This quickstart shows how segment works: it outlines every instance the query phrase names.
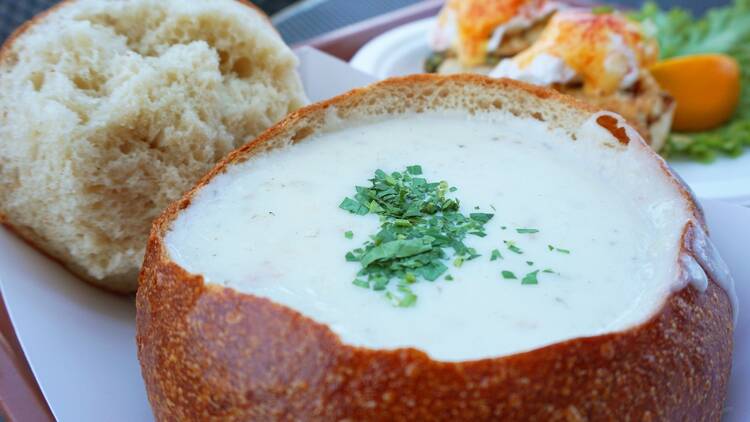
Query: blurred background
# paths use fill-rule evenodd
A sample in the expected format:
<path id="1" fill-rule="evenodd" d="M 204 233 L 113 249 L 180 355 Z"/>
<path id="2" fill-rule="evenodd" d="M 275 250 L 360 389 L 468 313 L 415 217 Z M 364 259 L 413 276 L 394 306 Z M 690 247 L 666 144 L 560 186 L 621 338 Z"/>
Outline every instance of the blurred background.
<path id="1" fill-rule="evenodd" d="M 352 24 L 420 2 L 425 0 L 251 0 L 269 14 L 287 43 L 297 44 L 331 31 Z M 0 0 L 0 39 L 4 40 L 14 29 L 34 15 L 56 3 L 56 0 Z M 661 0 L 657 2 L 664 7 L 680 6 L 697 13 L 702 13 L 709 7 L 727 4 L 730 0 Z M 636 8 L 642 4 L 642 0 L 617 0 L 606 2 L 619 4 L 625 7 Z"/>

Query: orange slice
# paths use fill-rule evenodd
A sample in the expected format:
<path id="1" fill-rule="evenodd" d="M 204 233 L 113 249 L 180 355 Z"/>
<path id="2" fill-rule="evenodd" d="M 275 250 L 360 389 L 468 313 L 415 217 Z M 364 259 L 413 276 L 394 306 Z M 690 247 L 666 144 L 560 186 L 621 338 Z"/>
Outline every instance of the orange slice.
<path id="1" fill-rule="evenodd" d="M 662 88 L 668 92 L 676 99 L 677 105 L 673 125 L 674 131 L 702 131 L 717 127 L 731 118 L 738 104 L 740 93 L 740 67 L 732 57 L 721 54 L 706 54 L 674 58 L 658 62 L 649 69 Z"/>

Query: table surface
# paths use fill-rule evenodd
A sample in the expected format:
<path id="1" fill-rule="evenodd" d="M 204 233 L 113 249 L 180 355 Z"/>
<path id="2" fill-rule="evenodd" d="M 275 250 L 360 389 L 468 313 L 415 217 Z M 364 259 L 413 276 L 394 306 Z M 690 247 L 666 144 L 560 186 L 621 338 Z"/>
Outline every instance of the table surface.
<path id="1" fill-rule="evenodd" d="M 434 7 L 420 7 L 420 3 L 434 3 L 438 0 L 251 0 L 269 14 L 287 43 L 299 44 L 340 28 L 412 5 L 413 12 L 401 15 L 393 13 L 389 24 L 374 25 L 367 29 L 358 28 L 349 32 L 355 36 L 349 39 L 345 31 L 330 39 L 320 38 L 320 42 L 314 45 L 342 58 L 348 58 L 367 38 L 390 27 L 420 15 L 434 13 Z M 35 385 L 27 385 L 23 379 L 34 379 L 23 356 L 19 354 L 20 349 L 0 296 L 0 390 L 5 391 L 0 398 L 0 421 L 4 421 L 2 412 L 14 406 L 6 406 L 22 398 L 32 401 L 21 413 L 6 415 L 12 420 L 53 420 L 44 401 Z M 37 13 L 55 4 L 56 0 L 0 0 L 0 40 L 4 40 L 14 29 Z M 687 8 L 696 13 L 701 13 L 710 7 L 729 3 L 730 0 L 709 1 L 703 0 L 659 0 L 661 6 L 679 6 Z M 614 2 L 626 7 L 639 7 L 641 0 L 620 0 Z"/>

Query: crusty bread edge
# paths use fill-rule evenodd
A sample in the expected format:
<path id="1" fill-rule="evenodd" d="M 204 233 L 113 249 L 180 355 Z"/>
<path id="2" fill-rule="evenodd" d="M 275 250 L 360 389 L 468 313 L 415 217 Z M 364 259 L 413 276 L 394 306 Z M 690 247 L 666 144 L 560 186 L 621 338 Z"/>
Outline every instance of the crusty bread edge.
<path id="1" fill-rule="evenodd" d="M 490 404 L 506 407 L 505 417 L 529 417 L 531 411 L 538 417 L 584 420 L 592 416 L 618 418 L 627 413 L 649 419 L 717 420 L 722 413 L 731 364 L 733 327 L 730 301 L 726 292 L 712 279 L 705 293 L 687 287 L 668 296 L 663 306 L 649 320 L 626 331 L 566 341 L 524 353 L 478 361 L 453 363 L 435 362 L 417 349 L 376 350 L 343 344 L 330 329 L 280 304 L 213 284 L 206 284 L 200 275 L 190 274 L 169 259 L 162 238 L 180 211 L 188 206 L 197 192 L 230 165 L 286 143 L 290 135 L 295 142 L 305 138 L 305 128 L 331 111 L 357 106 L 357 101 L 382 88 L 415 89 L 420 86 L 437 86 L 445 81 L 522 91 L 540 99 L 555 101 L 579 112 L 581 116 L 590 116 L 596 109 L 551 90 L 508 80 L 494 80 L 474 75 L 417 75 L 384 81 L 299 110 L 225 158 L 180 200 L 172 204 L 154 223 L 137 293 L 137 340 L 139 357 L 150 401 L 158 419 L 166 420 L 193 415 L 246 418 L 274 415 L 294 418 L 306 416 L 372 418 L 363 405 L 385 395 L 408 398 L 421 383 L 465 386 L 469 391 L 453 392 L 455 397 L 435 397 L 428 408 L 398 401 L 378 403 L 379 418 L 404 417 L 409 411 L 416 421 L 444 408 L 464 412 L 452 415 L 454 419 L 488 417 L 480 411 Z M 303 388 L 290 385 L 284 367 L 269 367 L 270 374 L 252 364 L 252 351 L 278 356 L 282 366 L 291 362 L 281 357 L 292 355 L 308 370 L 323 366 L 332 374 L 370 380 L 323 398 L 314 394 L 332 387 L 323 378 L 294 380 Z M 497 373 L 517 372 L 520 367 L 528 371 L 515 374 L 524 378 L 545 370 L 544 377 L 533 377 L 541 386 L 516 385 L 509 392 L 506 379 L 492 378 Z M 661 168 L 689 202 L 697 223 L 705 227 L 704 219 L 689 190 L 676 179 L 665 162 L 659 158 Z M 389 371 L 410 378 L 403 368 L 420 367 L 413 384 L 403 391 L 383 378 Z M 598 387 L 614 381 L 599 374 L 603 371 L 607 376 L 651 380 L 649 385 L 626 385 L 612 391 Z M 275 391 L 274 400 L 255 398 L 253 388 L 266 388 L 252 383 L 253 379 L 278 376 L 268 391 Z M 581 394 L 597 393 L 586 401 L 561 396 L 561 384 L 577 389 Z M 194 372 L 193 367 L 208 371 L 223 367 L 230 379 L 208 380 L 205 372 Z M 627 365 L 648 364 L 639 357 L 650 356 L 655 362 L 649 375 Z M 252 338 L 256 326 L 281 335 L 277 338 Z M 652 377 L 680 382 L 651 392 L 659 383 Z M 704 362 L 706 367 L 681 368 L 678 362 Z M 489 379 L 493 387 L 481 389 L 472 382 Z M 468 406 L 463 398 L 476 394 L 480 401 Z M 373 364 L 380 372 L 370 373 L 361 367 Z M 692 236 L 690 224 L 684 228 L 683 239 Z M 565 364 L 583 373 L 565 373 Z M 529 401 L 519 400 L 518 394 L 536 397 Z M 684 330 L 682 336 L 675 346 L 675 334 Z M 286 344 L 285 338 L 293 338 L 300 343 Z M 228 360 L 216 356 L 246 356 Z M 300 357 L 295 349 L 305 350 L 305 357 Z M 258 351 L 257 344 L 265 344 L 263 352 Z M 245 314 L 252 319 L 242 324 Z M 205 344 L 207 338 L 214 339 L 215 343 Z M 219 400 L 221 408 L 211 407 Z"/>
<path id="2" fill-rule="evenodd" d="M 27 244 L 33 248 L 59 264 L 78 278 L 91 285 L 107 292 L 124 295 L 134 294 L 137 287 L 137 275 L 134 276 L 131 283 L 126 283 L 125 279 L 130 275 L 119 275 L 106 277 L 101 279 L 90 276 L 84 268 L 68 263 L 64 259 L 43 246 L 44 242 L 31 230 L 14 225 L 7 216 L 0 212 L 0 224 L 20 238 Z M 33 27 L 43 23 L 49 16 L 58 11 L 77 2 L 79 0 L 64 0 L 39 13 L 14 30 L 0 46 L 0 63 L 4 63 L 10 56 L 14 42 Z M 276 33 L 280 35 L 265 12 L 254 4 L 247 0 L 233 0 L 252 9 L 262 17 Z"/>

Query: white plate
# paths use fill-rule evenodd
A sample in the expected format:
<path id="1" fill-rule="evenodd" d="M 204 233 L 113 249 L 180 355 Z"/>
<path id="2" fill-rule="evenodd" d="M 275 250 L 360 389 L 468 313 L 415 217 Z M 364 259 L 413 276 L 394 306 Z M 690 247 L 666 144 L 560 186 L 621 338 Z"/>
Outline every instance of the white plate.
<path id="1" fill-rule="evenodd" d="M 430 28 L 435 24 L 435 18 L 426 18 L 393 29 L 380 35 L 363 46 L 350 61 L 352 67 L 381 79 L 418 73 L 423 73 L 423 61 L 431 52 L 428 42 Z M 671 161 L 671 165 L 691 187 L 698 197 L 723 200 L 741 204 L 750 205 L 750 150 L 737 159 L 723 157 L 708 165 L 700 163 L 680 161 Z"/>
<path id="2" fill-rule="evenodd" d="M 19 340 L 38 383 L 57 420 L 82 422 L 95 421 L 148 421 L 153 419 L 146 396 L 136 355 L 134 318 L 135 312 L 132 299 L 111 295 L 77 280 L 60 266 L 37 252 L 6 230 L 0 228 L 0 288 Z M 750 239 L 750 209 L 717 202 L 706 202 L 705 209 L 715 242 L 738 282 L 738 295 L 742 303 L 750 303 L 750 285 L 742 282 L 750 280 L 750 262 L 746 255 L 746 239 Z M 357 71 L 336 59 L 310 49 L 304 49 L 297 52 L 301 59 L 301 75 L 309 97 L 314 102 L 371 82 L 373 78 Z M 737 329 L 734 364 L 726 422 L 745 421 L 750 413 L 750 403 L 746 398 L 750 392 L 750 312 L 741 312 Z"/>

